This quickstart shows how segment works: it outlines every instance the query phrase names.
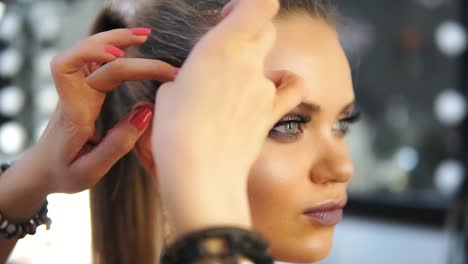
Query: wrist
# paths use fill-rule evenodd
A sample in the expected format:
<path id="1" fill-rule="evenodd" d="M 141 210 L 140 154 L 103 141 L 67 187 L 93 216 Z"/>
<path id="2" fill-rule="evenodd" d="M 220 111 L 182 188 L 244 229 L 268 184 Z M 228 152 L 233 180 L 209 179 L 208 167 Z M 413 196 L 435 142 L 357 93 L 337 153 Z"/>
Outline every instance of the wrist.
<path id="1" fill-rule="evenodd" d="M 11 221 L 20 222 L 29 219 L 37 213 L 44 204 L 47 196 L 49 193 L 46 178 L 47 171 L 45 167 L 41 162 L 39 157 L 35 149 L 30 149 L 6 171 L 0 177 L 0 210 L 5 217 Z"/>
<path id="2" fill-rule="evenodd" d="M 249 229 L 252 227 L 248 200 L 245 188 L 235 191 L 227 185 L 225 189 L 218 185 L 213 188 L 204 188 L 199 191 L 195 188 L 182 192 L 178 191 L 179 195 L 174 195 L 172 199 L 168 201 L 170 205 L 168 209 L 174 229 L 176 238 L 185 234 L 213 227 L 218 227 L 225 226 Z"/>

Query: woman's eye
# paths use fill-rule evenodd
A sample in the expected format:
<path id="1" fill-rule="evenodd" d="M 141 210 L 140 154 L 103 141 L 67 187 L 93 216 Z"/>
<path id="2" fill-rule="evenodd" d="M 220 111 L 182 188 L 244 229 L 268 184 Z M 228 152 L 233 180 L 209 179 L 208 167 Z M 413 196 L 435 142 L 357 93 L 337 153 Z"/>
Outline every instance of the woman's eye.
<path id="1" fill-rule="evenodd" d="M 347 117 L 336 122 L 332 129 L 334 129 L 332 130 L 340 135 L 345 136 L 349 134 L 351 130 L 351 126 L 359 121 L 360 121 L 361 116 L 361 112 L 357 110 L 356 110 L 351 113 Z"/>
<path id="2" fill-rule="evenodd" d="M 291 115 L 285 117 L 272 128 L 269 133 L 269 137 L 281 141 L 285 141 L 289 142 L 297 139 L 303 132 L 303 125 L 311 120 L 310 118 L 298 115 Z"/>
<path id="3" fill-rule="evenodd" d="M 350 132 L 352 124 L 346 120 L 338 120 L 340 121 L 336 122 L 333 128 L 333 130 L 341 135 L 346 136 Z"/>
<path id="4" fill-rule="evenodd" d="M 293 135 L 298 133 L 301 132 L 300 129 L 300 124 L 296 122 L 290 122 L 285 124 L 284 124 L 274 128 L 272 129 L 275 130 L 277 132 L 284 134 Z"/>

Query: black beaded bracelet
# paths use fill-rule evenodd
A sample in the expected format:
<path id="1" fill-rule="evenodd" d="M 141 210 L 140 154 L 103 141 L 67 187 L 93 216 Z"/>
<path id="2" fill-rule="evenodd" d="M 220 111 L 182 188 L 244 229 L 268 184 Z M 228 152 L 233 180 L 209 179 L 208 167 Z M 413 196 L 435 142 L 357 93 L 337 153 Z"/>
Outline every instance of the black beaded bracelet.
<path id="1" fill-rule="evenodd" d="M 12 223 L 6 219 L 0 211 L 0 235 L 8 240 L 13 239 L 21 239 L 28 235 L 34 235 L 38 226 L 45 224 L 48 231 L 51 224 L 51 219 L 47 216 L 48 210 L 47 208 L 48 204 L 47 199 L 45 203 L 40 210 L 34 217 L 27 221 L 22 223 Z M 0 164 L 0 176 L 14 163 L 8 162 Z"/>
<path id="2" fill-rule="evenodd" d="M 259 234 L 253 231 L 239 228 L 229 227 L 222 227 L 220 228 L 212 228 L 192 233 L 184 236 L 177 240 L 168 248 L 163 253 L 161 260 L 161 264 L 178 264 L 201 263 L 219 263 L 219 261 L 223 261 L 222 263 L 243 263 L 272 264 L 275 260 L 267 253 L 268 245 L 266 240 Z"/>

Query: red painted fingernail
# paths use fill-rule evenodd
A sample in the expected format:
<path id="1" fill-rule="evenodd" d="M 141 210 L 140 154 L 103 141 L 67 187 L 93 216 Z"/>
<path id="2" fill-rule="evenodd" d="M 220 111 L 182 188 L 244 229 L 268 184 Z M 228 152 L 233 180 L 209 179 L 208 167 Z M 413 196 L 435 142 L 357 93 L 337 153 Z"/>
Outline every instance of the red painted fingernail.
<path id="1" fill-rule="evenodd" d="M 121 57 L 125 55 L 125 52 L 122 50 L 112 45 L 105 45 L 105 52 L 109 53 L 117 57 Z"/>
<path id="2" fill-rule="evenodd" d="M 131 123 L 140 131 L 143 131 L 148 125 L 151 121 L 153 115 L 153 111 L 152 110 L 148 108 L 143 108 L 145 109 L 138 110 L 131 119 Z"/>
<path id="3" fill-rule="evenodd" d="M 133 35 L 138 36 L 147 36 L 151 34 L 151 29 L 147 28 L 134 28 L 130 29 Z"/>

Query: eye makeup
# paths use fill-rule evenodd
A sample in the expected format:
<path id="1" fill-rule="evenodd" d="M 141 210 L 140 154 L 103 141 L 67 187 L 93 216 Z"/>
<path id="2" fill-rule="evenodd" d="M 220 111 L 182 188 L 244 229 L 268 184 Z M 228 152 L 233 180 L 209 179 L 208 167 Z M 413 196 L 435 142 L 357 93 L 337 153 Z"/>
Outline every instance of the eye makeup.
<path id="1" fill-rule="evenodd" d="M 355 106 L 347 115 L 347 116 L 341 119 L 334 125 L 333 130 L 334 132 L 338 133 L 343 136 L 345 136 L 350 133 L 351 127 L 354 124 L 360 121 L 361 119 L 361 112 L 358 107 Z"/>
<path id="2" fill-rule="evenodd" d="M 303 114 L 296 113 L 292 113 L 287 115 L 277 123 L 274 126 L 269 133 L 269 137 L 278 141 L 282 142 L 289 143 L 298 139 L 302 135 L 303 131 L 303 125 L 311 121 L 311 116 Z"/>

